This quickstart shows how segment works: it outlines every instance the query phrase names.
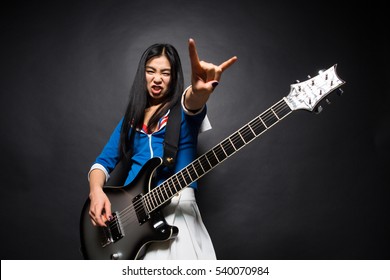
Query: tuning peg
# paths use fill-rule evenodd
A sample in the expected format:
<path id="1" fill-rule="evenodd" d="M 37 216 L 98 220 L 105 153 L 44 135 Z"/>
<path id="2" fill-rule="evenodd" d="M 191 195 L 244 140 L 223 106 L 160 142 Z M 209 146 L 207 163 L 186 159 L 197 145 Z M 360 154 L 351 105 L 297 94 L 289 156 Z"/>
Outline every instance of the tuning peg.
<path id="1" fill-rule="evenodd" d="M 318 72 L 318 74 L 321 74 L 327 70 L 325 69 L 320 69 Z"/>
<path id="2" fill-rule="evenodd" d="M 338 88 L 337 93 L 338 96 L 342 96 L 343 94 L 343 90 L 340 88 Z"/>
<path id="3" fill-rule="evenodd" d="M 321 113 L 323 109 L 322 106 L 318 105 L 320 106 L 315 107 L 314 112 L 317 114 Z"/>
<path id="4" fill-rule="evenodd" d="M 328 98 L 324 99 L 326 100 L 327 104 L 331 104 L 331 102 Z"/>

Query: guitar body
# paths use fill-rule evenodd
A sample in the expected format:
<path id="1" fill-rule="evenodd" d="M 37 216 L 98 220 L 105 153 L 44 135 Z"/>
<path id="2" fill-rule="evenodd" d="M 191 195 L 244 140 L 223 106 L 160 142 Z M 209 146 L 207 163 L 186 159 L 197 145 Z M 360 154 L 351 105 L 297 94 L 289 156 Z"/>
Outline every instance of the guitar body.
<path id="1" fill-rule="evenodd" d="M 143 167 L 136 178 L 130 184 L 123 187 L 103 187 L 110 201 L 114 219 L 107 227 L 93 226 L 89 214 L 90 201 L 87 199 L 82 210 L 80 224 L 81 250 L 85 259 L 137 259 L 141 257 L 150 242 L 159 241 L 165 241 L 175 237 L 178 233 L 178 229 L 167 224 L 161 212 L 158 210 L 151 213 L 137 212 L 141 206 L 138 197 L 142 196 L 147 193 L 152 189 L 152 180 L 154 172 L 162 163 L 162 158 L 152 158 Z"/>

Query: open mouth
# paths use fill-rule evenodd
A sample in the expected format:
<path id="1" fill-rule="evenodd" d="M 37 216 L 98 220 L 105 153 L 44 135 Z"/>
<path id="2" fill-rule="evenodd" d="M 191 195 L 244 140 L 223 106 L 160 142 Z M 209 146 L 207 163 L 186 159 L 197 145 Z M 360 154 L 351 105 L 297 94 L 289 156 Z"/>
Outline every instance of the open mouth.
<path id="1" fill-rule="evenodd" d="M 161 86 L 160 86 L 155 85 L 151 87 L 151 90 L 153 95 L 157 95 L 161 94 L 161 93 L 163 89 Z"/>

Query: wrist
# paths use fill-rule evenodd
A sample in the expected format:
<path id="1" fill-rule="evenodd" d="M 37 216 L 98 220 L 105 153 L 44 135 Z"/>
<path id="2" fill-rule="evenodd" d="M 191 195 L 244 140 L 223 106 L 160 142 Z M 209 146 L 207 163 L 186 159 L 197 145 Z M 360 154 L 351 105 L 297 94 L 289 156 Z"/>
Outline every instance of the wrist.
<path id="1" fill-rule="evenodd" d="M 197 102 L 190 102 L 196 100 L 196 92 L 195 94 L 191 86 L 189 86 L 183 96 L 183 105 L 184 109 L 192 114 L 196 114 L 197 113 L 204 108 L 202 107 L 204 106 L 195 107 L 197 106 L 191 106 L 192 104 Z"/>

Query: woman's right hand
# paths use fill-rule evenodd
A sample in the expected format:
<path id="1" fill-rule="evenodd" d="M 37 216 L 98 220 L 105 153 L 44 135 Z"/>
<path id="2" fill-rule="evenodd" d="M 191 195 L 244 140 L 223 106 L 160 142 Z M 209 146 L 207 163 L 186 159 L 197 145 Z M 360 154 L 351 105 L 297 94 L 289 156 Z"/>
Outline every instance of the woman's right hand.
<path id="1" fill-rule="evenodd" d="M 112 219 L 111 212 L 111 204 L 107 196 L 103 191 L 102 188 L 100 191 L 98 190 L 94 192 L 89 194 L 90 202 L 90 207 L 89 214 L 91 218 L 91 220 L 94 226 L 106 226 L 106 222 Z"/>
<path id="2" fill-rule="evenodd" d="M 90 191 L 89 195 L 90 203 L 89 215 L 94 226 L 106 226 L 106 222 L 112 219 L 111 206 L 109 199 L 103 190 L 103 185 L 105 181 L 105 174 L 100 170 L 96 169 L 91 171 L 90 176 Z"/>

